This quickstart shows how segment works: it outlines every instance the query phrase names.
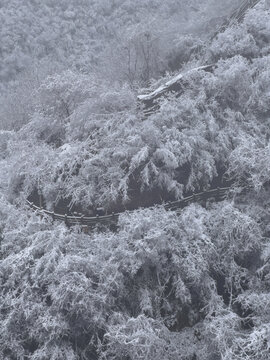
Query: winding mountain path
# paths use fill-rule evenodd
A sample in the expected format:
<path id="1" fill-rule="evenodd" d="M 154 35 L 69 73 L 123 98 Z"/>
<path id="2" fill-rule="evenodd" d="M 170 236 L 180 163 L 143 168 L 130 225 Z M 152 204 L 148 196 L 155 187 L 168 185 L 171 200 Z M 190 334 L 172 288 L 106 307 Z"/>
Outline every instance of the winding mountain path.
<path id="1" fill-rule="evenodd" d="M 66 214 L 64 215 L 55 213 L 42 208 L 27 200 L 27 205 L 32 209 L 38 214 L 42 216 L 46 215 L 50 217 L 54 220 L 62 221 L 68 226 L 72 226 L 77 224 L 84 225 L 89 227 L 93 227 L 99 224 L 106 225 L 116 224 L 120 216 L 124 212 L 117 213 L 113 213 L 109 215 L 89 217 L 83 215 L 77 216 L 69 216 Z M 162 206 L 167 210 L 173 211 L 181 209 L 194 202 L 201 203 L 205 203 L 210 200 L 219 201 L 223 201 L 228 195 L 231 188 L 229 187 L 222 188 L 218 188 L 194 194 L 185 198 L 171 202 L 166 203 Z M 137 210 L 127 211 L 131 213 Z"/>
<path id="2" fill-rule="evenodd" d="M 211 64 L 195 68 L 188 71 L 184 74 L 179 74 L 155 90 L 147 94 L 138 96 L 138 100 L 144 107 L 143 111 L 146 117 L 158 110 L 159 106 L 157 99 L 169 92 L 176 92 L 180 95 L 184 91 L 183 80 L 183 76 L 195 71 L 203 70 L 204 71 L 212 72 L 216 64 Z M 92 228 L 98 224 L 107 225 L 116 224 L 119 218 L 122 213 L 113 213 L 109 215 L 89 217 L 83 215 L 75 216 L 64 215 L 49 211 L 27 200 L 27 205 L 38 214 L 42 216 L 48 216 L 55 220 L 64 222 L 68 226 L 72 226 L 77 224 Z M 163 205 L 166 210 L 178 210 L 183 208 L 193 202 L 206 202 L 211 199 L 217 202 L 225 199 L 228 195 L 230 191 L 231 187 L 226 187 L 222 188 L 218 188 L 198 193 L 176 201 L 166 203 Z M 243 20 L 246 13 L 249 9 L 255 7 L 261 0 L 244 0 L 212 37 L 211 40 L 219 33 L 223 31 L 230 26 Z M 130 213 L 137 210 L 129 211 Z"/>
<path id="3" fill-rule="evenodd" d="M 219 33 L 223 32 L 229 27 L 233 25 L 242 21 L 243 21 L 245 15 L 248 10 L 253 8 L 262 0 L 243 0 L 241 3 L 225 21 L 217 31 L 212 35 L 211 40 L 215 38 Z"/>
<path id="4" fill-rule="evenodd" d="M 166 96 L 166 94 L 173 93 L 178 97 L 182 95 L 186 88 L 186 84 L 189 76 L 198 71 L 213 72 L 216 66 L 215 62 L 214 64 L 206 64 L 186 71 L 178 74 L 172 78 L 164 84 L 146 94 L 142 94 L 137 96 L 138 103 L 142 105 L 143 115 L 147 117 L 158 111 L 160 105 L 158 101 L 160 97 Z M 212 41 L 218 34 L 223 32 L 229 27 L 237 23 L 243 21 L 245 15 L 248 10 L 255 7 L 261 0 L 244 0 L 233 12 L 226 20 L 216 32 L 211 36 L 210 41 Z M 203 60 L 207 62 L 207 60 Z"/>

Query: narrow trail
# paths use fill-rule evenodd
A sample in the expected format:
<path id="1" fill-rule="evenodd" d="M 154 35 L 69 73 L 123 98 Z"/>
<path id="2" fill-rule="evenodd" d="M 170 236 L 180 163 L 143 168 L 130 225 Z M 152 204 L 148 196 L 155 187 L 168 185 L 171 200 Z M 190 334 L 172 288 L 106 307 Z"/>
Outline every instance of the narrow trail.
<path id="1" fill-rule="evenodd" d="M 162 85 L 146 94 L 142 94 L 137 96 L 138 103 L 142 105 L 142 109 L 144 117 L 148 117 L 160 109 L 159 99 L 169 93 L 174 93 L 177 97 L 181 96 L 184 92 L 186 88 L 186 81 L 188 76 L 198 71 L 213 72 L 216 66 L 216 63 L 209 64 L 207 59 L 204 59 L 202 65 L 197 67 L 178 74 Z M 227 28 L 243 21 L 245 15 L 248 10 L 255 7 L 261 0 L 244 0 L 233 12 L 226 20 L 217 31 L 213 34 L 209 40 L 209 44 L 217 35 L 225 31 Z"/>
<path id="2" fill-rule="evenodd" d="M 233 25 L 242 21 L 243 21 L 245 15 L 248 10 L 253 8 L 262 0 L 243 0 L 239 7 L 234 10 L 233 12 L 212 36 L 211 39 L 212 41 L 219 33 L 223 32 L 229 27 Z"/>
<path id="3" fill-rule="evenodd" d="M 116 224 L 121 214 L 126 212 L 114 213 L 108 215 L 89 217 L 83 215 L 77 216 L 69 216 L 66 214 L 64 215 L 55 213 L 42 208 L 27 200 L 27 205 L 38 214 L 42 216 L 46 215 L 50 217 L 54 220 L 60 221 L 64 222 L 67 226 L 80 225 L 88 226 L 89 227 L 93 227 L 99 224 L 103 225 L 107 225 Z M 157 205 L 162 206 L 167 210 L 175 211 L 182 209 L 187 206 L 194 202 L 201 203 L 205 203 L 210 200 L 214 200 L 215 202 L 222 201 L 228 196 L 231 187 L 226 187 L 222 188 L 218 188 L 209 190 L 191 195 L 182 199 L 171 202 L 166 203 L 163 205 Z M 130 213 L 137 211 L 137 210 L 126 211 Z"/>
<path id="4" fill-rule="evenodd" d="M 183 76 L 191 72 L 201 70 L 209 72 L 212 72 L 216 65 L 214 63 L 209 65 L 204 65 L 190 70 L 184 74 L 179 74 L 166 83 L 150 93 L 137 96 L 138 100 L 143 106 L 143 112 L 146 117 L 150 115 L 159 109 L 159 104 L 155 100 L 169 92 L 176 92 L 179 96 L 183 93 L 184 89 L 182 82 Z M 111 225 L 116 224 L 120 216 L 123 212 L 100 216 L 89 217 L 82 214 L 78 216 L 72 216 L 60 214 L 47 210 L 27 200 L 27 204 L 33 211 L 42 216 L 48 216 L 55 220 L 64 222 L 67 226 L 80 225 L 88 227 L 93 227 L 99 224 L 104 225 Z M 224 200 L 229 194 L 231 187 L 225 187 L 221 188 L 217 188 L 195 194 L 176 201 L 166 203 L 162 206 L 167 210 L 177 210 L 182 209 L 188 205 L 195 202 L 201 202 L 205 203 L 211 199 L 216 202 Z M 243 20 L 245 15 L 248 10 L 255 7 L 261 0 L 244 0 L 240 5 L 223 24 L 211 38 L 211 40 L 221 32 L 225 31 L 228 27 L 240 22 Z M 131 213 L 138 210 L 127 211 Z"/>

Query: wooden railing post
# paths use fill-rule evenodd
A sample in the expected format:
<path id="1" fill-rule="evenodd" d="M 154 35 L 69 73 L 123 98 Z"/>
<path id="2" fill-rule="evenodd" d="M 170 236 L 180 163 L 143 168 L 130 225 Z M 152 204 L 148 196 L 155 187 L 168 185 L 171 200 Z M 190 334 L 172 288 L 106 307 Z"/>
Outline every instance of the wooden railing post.
<path id="1" fill-rule="evenodd" d="M 217 190 L 217 194 L 216 199 L 218 202 L 220 199 L 220 188 L 218 186 Z"/>
<path id="2" fill-rule="evenodd" d="M 40 188 L 38 188 L 38 192 L 39 202 L 39 206 L 42 210 L 43 207 L 42 194 L 42 193 Z"/>
<path id="3" fill-rule="evenodd" d="M 207 202 L 207 198 L 206 193 L 205 191 L 201 193 L 200 201 L 203 207 L 206 208 Z"/>
<path id="4" fill-rule="evenodd" d="M 53 209 L 52 214 L 52 219 L 54 223 L 55 219 L 55 202 L 53 202 L 53 207 L 52 211 Z"/>
<path id="5" fill-rule="evenodd" d="M 80 222 L 82 226 L 84 222 L 84 220 L 83 222 L 84 216 L 85 215 L 81 214 L 80 218 Z"/>

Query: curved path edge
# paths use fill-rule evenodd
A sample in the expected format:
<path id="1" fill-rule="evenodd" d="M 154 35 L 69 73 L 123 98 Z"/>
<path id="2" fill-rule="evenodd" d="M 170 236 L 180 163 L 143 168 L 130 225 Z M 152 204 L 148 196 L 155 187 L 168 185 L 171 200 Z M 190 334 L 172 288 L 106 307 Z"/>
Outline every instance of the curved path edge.
<path id="1" fill-rule="evenodd" d="M 42 216 L 45 215 L 50 216 L 54 220 L 65 222 L 66 225 L 70 226 L 77 225 L 94 226 L 100 224 L 106 225 L 115 224 L 118 220 L 120 216 L 126 212 L 131 213 L 144 208 L 140 208 L 133 210 L 105 215 L 101 216 L 89 217 L 83 215 L 79 216 L 73 216 L 58 214 L 54 212 L 44 209 L 27 200 L 26 202 L 28 206 L 38 214 Z M 179 200 L 174 201 L 166 203 L 163 205 L 157 205 L 162 206 L 167 210 L 175 211 L 176 210 L 181 209 L 192 203 L 197 202 L 203 202 L 213 198 L 216 202 L 224 200 L 227 196 L 231 188 L 232 187 L 222 187 L 208 190 L 203 192 L 197 193 Z M 155 206 L 149 208 L 153 208 Z"/>

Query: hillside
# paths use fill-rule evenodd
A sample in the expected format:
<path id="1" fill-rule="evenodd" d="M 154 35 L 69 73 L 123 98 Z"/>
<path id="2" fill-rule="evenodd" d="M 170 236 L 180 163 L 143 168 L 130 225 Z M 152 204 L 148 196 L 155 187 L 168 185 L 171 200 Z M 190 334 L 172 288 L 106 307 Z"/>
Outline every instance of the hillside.
<path id="1" fill-rule="evenodd" d="M 202 2 L 197 0 L 187 1 L 169 0 L 165 2 L 160 0 L 150 1 L 141 1 L 119 0 L 109 1 L 83 0 L 79 1 L 63 0 L 57 2 L 49 0 L 40 1 L 28 0 L 22 2 L 18 0 L 2 1 L 0 3 L 1 38 L 0 51 L 1 60 L 0 67 L 0 126 L 8 129 L 20 126 L 20 124 L 28 122 L 35 105 L 32 101 L 33 96 L 47 76 L 70 70 L 84 74 L 88 77 L 94 77 L 97 82 L 107 81 L 111 83 L 126 83 L 134 89 L 148 84 L 152 78 L 158 78 L 167 71 L 177 70 L 202 46 L 203 42 L 223 21 L 230 12 L 240 1 L 227 0 L 226 4 L 220 1 L 206 0 Z"/>
<path id="2" fill-rule="evenodd" d="M 270 112 L 270 7 L 268 1 L 261 1 L 238 21 L 231 24 L 214 36 L 215 32 L 241 2 L 202 1 L 90 1 L 10 1 L 0 1 L 1 39 L 0 178 L 0 358 L 42 360 L 52 359 L 89 360 L 95 359 L 128 360 L 268 360 L 270 345 L 270 319 L 268 310 L 270 298 L 269 166 Z M 57 206 L 62 213 L 78 211 L 88 215 L 102 208 L 105 213 L 121 212 L 116 228 L 97 226 L 86 231 L 78 225 L 70 227 L 47 216 L 39 216 L 26 205 L 26 199 L 38 199 L 38 190 L 47 209 L 52 211 Z M 179 212 L 161 204 L 224 185 L 231 187 L 225 200 L 200 204 L 195 199 Z"/>

